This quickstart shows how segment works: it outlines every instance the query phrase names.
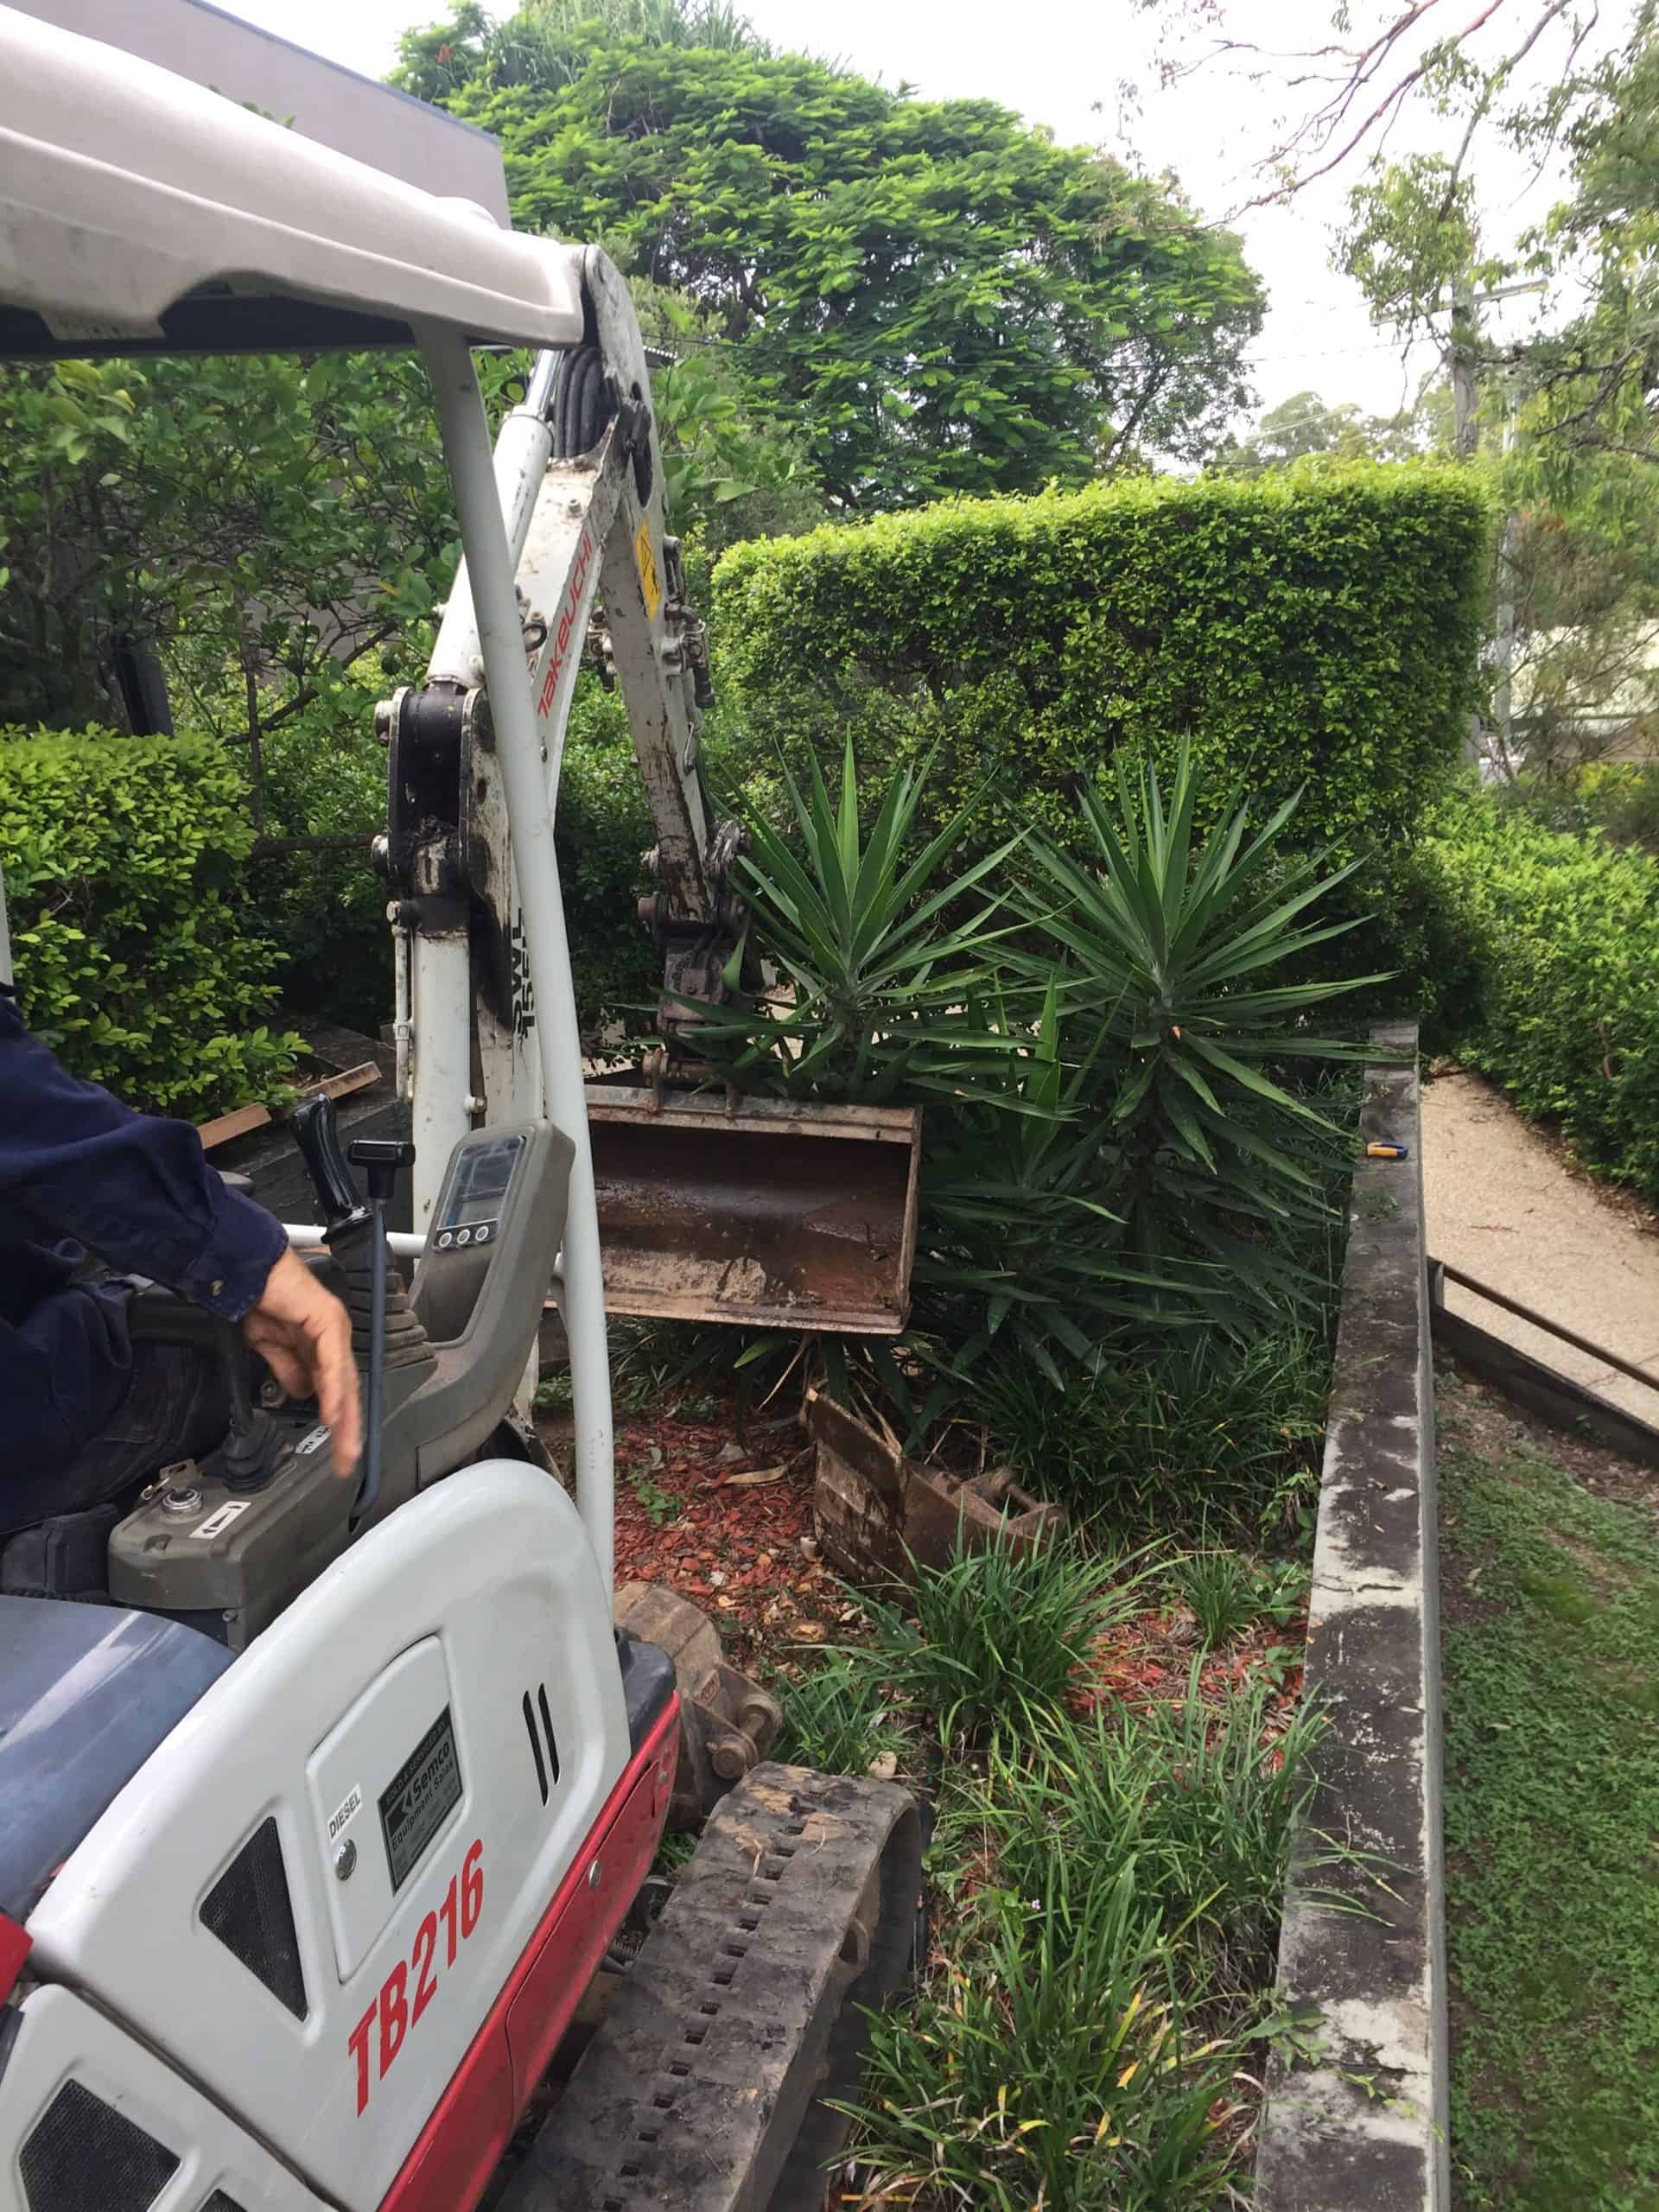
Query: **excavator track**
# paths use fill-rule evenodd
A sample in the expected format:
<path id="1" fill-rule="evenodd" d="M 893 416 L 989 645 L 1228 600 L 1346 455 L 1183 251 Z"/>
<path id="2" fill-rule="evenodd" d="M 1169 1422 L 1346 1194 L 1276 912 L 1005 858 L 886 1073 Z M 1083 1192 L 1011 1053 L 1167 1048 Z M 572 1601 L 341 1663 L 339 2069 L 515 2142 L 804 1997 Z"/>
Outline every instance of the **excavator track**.
<path id="1" fill-rule="evenodd" d="M 869 2019 L 903 1982 L 912 1961 L 921 1884 L 921 1829 L 916 1802 L 899 1786 L 769 1764 L 760 1765 L 722 1801 L 570 2080 L 499 2202 L 502 2212 L 822 2212 L 847 2121 L 823 2100 L 854 2094 Z"/>

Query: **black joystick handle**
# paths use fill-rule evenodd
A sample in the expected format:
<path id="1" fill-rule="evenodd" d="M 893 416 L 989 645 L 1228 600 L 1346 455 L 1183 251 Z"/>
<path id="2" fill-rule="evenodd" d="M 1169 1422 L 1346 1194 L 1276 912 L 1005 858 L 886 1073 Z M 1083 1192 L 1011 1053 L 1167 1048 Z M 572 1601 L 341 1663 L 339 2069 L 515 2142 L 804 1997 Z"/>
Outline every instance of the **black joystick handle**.
<path id="1" fill-rule="evenodd" d="M 347 1150 L 350 1162 L 365 1169 L 372 1202 L 385 1206 L 395 1194 L 397 1174 L 415 1163 L 416 1150 L 412 1142 L 402 1140 L 365 1137 L 353 1140 Z"/>
<path id="2" fill-rule="evenodd" d="M 273 1473 L 278 1435 L 270 1414 L 254 1405 L 237 1334 L 231 1329 L 221 1341 L 221 1356 L 229 1384 L 231 1399 L 231 1427 L 220 1452 L 223 1478 L 228 1488 L 239 1491 L 260 1489 Z"/>
<path id="3" fill-rule="evenodd" d="M 229 1402 L 230 1427 L 220 1452 L 221 1472 L 227 1486 L 238 1491 L 261 1488 L 273 1471 L 278 1437 L 270 1415 L 252 1402 L 238 1327 L 207 1310 L 155 1294 L 140 1293 L 128 1301 L 129 1328 L 132 1341 L 185 1345 L 212 1355 L 219 1364 Z"/>
<path id="4" fill-rule="evenodd" d="M 364 1474 L 350 1521 L 353 1529 L 367 1518 L 377 1502 L 382 1486 L 387 1288 L 387 1253 L 384 1215 L 402 1169 L 413 1164 L 416 1147 L 405 1140 L 359 1138 L 349 1147 L 351 1161 L 365 1168 L 370 1192 L 369 1217 L 372 1221 L 370 1333 L 365 1427 Z M 329 1138 L 337 1160 L 339 1157 L 330 1102 Z M 341 1173 L 350 1178 L 341 1161 Z"/>
<path id="5" fill-rule="evenodd" d="M 363 1203 L 340 1145 L 334 1101 L 325 1094 L 300 1103 L 290 1118 L 302 1157 L 323 1213 L 325 1227 L 331 1234 L 366 1225 L 371 1218 L 370 1210 Z"/>

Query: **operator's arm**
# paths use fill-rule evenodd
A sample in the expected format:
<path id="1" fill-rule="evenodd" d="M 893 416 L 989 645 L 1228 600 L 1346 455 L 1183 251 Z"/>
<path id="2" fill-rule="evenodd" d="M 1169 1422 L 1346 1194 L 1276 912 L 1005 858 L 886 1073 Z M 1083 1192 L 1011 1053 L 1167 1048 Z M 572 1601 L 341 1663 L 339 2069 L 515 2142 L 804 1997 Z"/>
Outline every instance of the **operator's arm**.
<path id="1" fill-rule="evenodd" d="M 12 995 L 0 987 L 0 1203 L 19 1205 L 42 1224 L 93 1249 L 117 1267 L 160 1281 L 230 1320 L 238 1320 L 251 1309 L 287 1243 L 275 1217 L 229 1188 L 207 1165 L 197 1132 L 187 1123 L 137 1113 L 100 1088 L 72 1077 L 24 1026 Z"/>
<path id="2" fill-rule="evenodd" d="M 118 1267 L 158 1281 L 230 1321 L 247 1320 L 247 1336 L 296 1395 L 315 1389 L 335 1440 L 335 1470 L 346 1472 L 356 1458 L 358 1404 L 346 1312 L 289 1250 L 282 1226 L 270 1214 L 227 1186 L 207 1164 L 196 1130 L 187 1123 L 137 1113 L 99 1087 L 72 1077 L 24 1026 L 11 991 L 0 985 L 0 1205 L 17 1208 L 48 1230 L 88 1245 Z"/>

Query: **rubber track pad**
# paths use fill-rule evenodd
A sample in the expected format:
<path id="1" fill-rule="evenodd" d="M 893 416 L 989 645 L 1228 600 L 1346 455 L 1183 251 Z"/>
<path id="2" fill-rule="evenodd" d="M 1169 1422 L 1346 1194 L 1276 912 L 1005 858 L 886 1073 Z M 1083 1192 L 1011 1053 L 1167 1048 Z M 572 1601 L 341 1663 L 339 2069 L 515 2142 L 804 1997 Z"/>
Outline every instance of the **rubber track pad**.
<path id="1" fill-rule="evenodd" d="M 823 2171 L 846 2130 L 817 2098 L 854 2094 L 868 2009 L 880 2009 L 908 1970 L 920 1889 L 921 1834 L 915 1801 L 896 1784 L 823 1775 L 770 1763 L 757 1767 L 718 1807 L 601 2025 L 500 2202 L 508 2212 L 784 2212 L 825 2200 Z"/>

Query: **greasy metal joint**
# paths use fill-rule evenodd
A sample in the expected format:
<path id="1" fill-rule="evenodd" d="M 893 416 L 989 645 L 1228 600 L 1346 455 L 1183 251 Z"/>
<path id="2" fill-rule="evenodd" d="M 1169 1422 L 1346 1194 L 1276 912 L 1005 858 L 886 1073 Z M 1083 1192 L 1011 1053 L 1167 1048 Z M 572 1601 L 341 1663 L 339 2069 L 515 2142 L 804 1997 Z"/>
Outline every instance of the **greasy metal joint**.
<path id="1" fill-rule="evenodd" d="M 467 934 L 469 923 L 466 899 L 452 893 L 433 891 L 395 901 L 397 927 L 413 930 L 428 939 Z"/>
<path id="2" fill-rule="evenodd" d="M 637 495 L 641 507 L 649 501 L 655 475 L 652 448 L 652 417 L 648 404 L 641 397 L 635 396 L 621 400 L 617 410 L 617 435 L 621 449 L 632 461 Z"/>

